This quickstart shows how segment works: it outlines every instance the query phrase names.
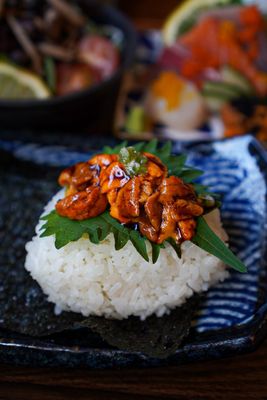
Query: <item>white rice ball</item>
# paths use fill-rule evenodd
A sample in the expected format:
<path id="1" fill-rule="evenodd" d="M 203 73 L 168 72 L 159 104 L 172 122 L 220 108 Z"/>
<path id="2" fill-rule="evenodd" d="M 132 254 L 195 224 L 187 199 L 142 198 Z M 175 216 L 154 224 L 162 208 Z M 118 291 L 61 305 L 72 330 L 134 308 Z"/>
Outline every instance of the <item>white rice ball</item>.
<path id="1" fill-rule="evenodd" d="M 39 284 L 49 300 L 55 304 L 57 313 L 63 310 L 77 312 L 86 316 L 93 315 L 119 319 L 126 318 L 131 315 L 138 316 L 143 319 L 153 314 L 161 316 L 177 306 L 182 304 L 195 293 L 206 291 L 210 286 L 226 278 L 228 273 L 223 263 L 215 257 L 200 249 L 190 242 L 183 242 L 182 247 L 182 258 L 179 260 L 173 249 L 169 246 L 161 250 L 158 261 L 154 264 L 146 262 L 129 241 L 122 250 L 115 251 L 113 235 L 109 235 L 101 244 L 95 245 L 86 238 L 82 238 L 58 250 L 54 246 L 55 236 L 40 238 L 40 229 L 44 222 L 37 224 L 36 235 L 26 246 L 27 254 L 25 267 Z M 221 225 L 219 211 L 215 210 L 205 217 L 208 223 L 221 239 L 227 240 L 227 236 Z M 54 209 L 56 202 L 64 195 L 61 190 L 44 209 L 44 215 Z M 150 244 L 148 251 L 151 257 Z"/>

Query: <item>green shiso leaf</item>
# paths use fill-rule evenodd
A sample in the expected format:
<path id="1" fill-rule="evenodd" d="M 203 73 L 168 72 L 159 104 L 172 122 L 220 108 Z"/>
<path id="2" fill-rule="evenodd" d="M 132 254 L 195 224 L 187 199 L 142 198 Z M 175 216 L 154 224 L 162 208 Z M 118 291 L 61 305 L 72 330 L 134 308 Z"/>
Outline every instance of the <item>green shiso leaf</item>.
<path id="1" fill-rule="evenodd" d="M 222 197 L 218 194 L 216 193 L 210 192 L 208 186 L 196 183 L 194 183 L 194 189 L 198 195 L 209 195 L 213 197 L 214 199 L 218 199 L 218 200 Z"/>
<path id="2" fill-rule="evenodd" d="M 115 249 L 119 250 L 123 248 L 129 240 L 130 240 L 140 255 L 147 261 L 149 261 L 146 245 L 146 239 L 139 232 L 126 227 L 122 225 L 116 220 L 110 216 L 109 211 L 106 211 L 97 217 L 81 221 L 72 220 L 61 216 L 54 210 L 49 214 L 41 218 L 46 222 L 42 227 L 43 232 L 42 232 L 41 237 L 55 235 L 55 245 L 57 249 L 64 247 L 68 243 L 79 240 L 81 237 L 88 238 L 93 244 L 98 244 L 106 238 L 108 234 L 113 233 L 115 242 Z"/>
<path id="3" fill-rule="evenodd" d="M 190 183 L 197 178 L 202 175 L 203 175 L 203 171 L 202 171 L 198 169 L 189 168 L 187 169 L 182 170 L 180 174 L 179 173 L 179 177 L 183 179 L 185 183 Z"/>
<path id="4" fill-rule="evenodd" d="M 169 173 L 169 175 L 180 175 L 184 167 L 187 157 L 184 153 L 183 155 L 177 156 L 170 155 L 168 160 L 167 165 Z"/>
<path id="5" fill-rule="evenodd" d="M 110 216 L 109 212 L 105 212 L 103 217 L 107 225 L 107 229 L 109 230 L 109 233 L 112 232 L 114 236 L 115 244 L 115 249 L 118 250 L 122 249 L 130 239 L 129 234 L 129 229 L 120 224 L 117 220 Z"/>
<path id="6" fill-rule="evenodd" d="M 181 250 L 181 245 L 177 243 L 176 242 L 173 238 L 169 238 L 168 240 L 167 238 L 167 242 L 172 246 L 176 253 L 179 259 L 182 255 Z"/>
<path id="7" fill-rule="evenodd" d="M 198 217 L 196 233 L 191 241 L 196 245 L 202 249 L 215 256 L 221 260 L 226 264 L 239 272 L 243 273 L 247 272 L 247 268 L 232 252 L 224 243 L 213 231 L 209 226 L 203 217 Z"/>
<path id="8" fill-rule="evenodd" d="M 168 162 L 169 156 L 171 155 L 172 145 L 171 141 L 167 141 L 162 147 L 158 149 L 157 154 L 158 152 L 158 156 L 162 161 L 163 163 Z"/>
<path id="9" fill-rule="evenodd" d="M 141 256 L 148 262 L 149 262 L 149 257 L 147 251 L 146 244 L 146 240 L 138 231 L 134 230 L 130 230 L 130 239 L 133 245 Z"/>
<path id="10" fill-rule="evenodd" d="M 42 228 L 45 231 L 41 235 L 41 237 L 46 237 L 56 233 L 56 238 L 55 245 L 58 250 L 63 247 L 70 242 L 75 241 L 81 238 L 81 236 L 85 233 L 83 227 L 75 221 L 68 219 L 69 218 L 59 216 L 56 211 L 53 211 L 48 215 L 42 218 L 46 220 L 46 221 Z"/>
<path id="11" fill-rule="evenodd" d="M 102 153 L 109 154 L 119 154 L 120 150 L 125 147 L 126 147 L 128 143 L 127 141 L 124 141 L 118 145 L 114 147 L 106 146 L 103 147 L 103 149 Z"/>
<path id="12" fill-rule="evenodd" d="M 157 149 L 158 143 L 157 139 L 154 139 L 149 142 L 145 143 L 143 143 L 143 149 L 141 148 L 142 151 L 154 154 L 155 153 Z M 136 144 L 135 147 L 136 149 Z"/>
<path id="13" fill-rule="evenodd" d="M 124 226 L 111 216 L 108 210 L 96 217 L 81 221 L 75 221 L 61 216 L 54 210 L 49 214 L 41 218 L 44 222 L 41 237 L 55 235 L 55 245 L 58 250 L 70 242 L 79 240 L 81 237 L 88 238 L 92 242 L 96 244 L 100 243 L 112 232 L 115 242 L 115 249 L 120 250 L 130 241 L 141 256 L 148 262 L 149 258 L 146 244 L 150 241 L 137 230 Z M 202 197 L 202 201 L 210 203 L 211 209 L 218 207 L 217 195 L 208 191 L 208 187 L 191 182 L 202 174 L 202 171 L 190 167 L 186 165 L 186 155 L 171 155 L 172 146 L 170 141 L 159 148 L 157 138 L 148 142 L 140 142 L 131 147 L 127 147 L 128 143 L 126 140 L 114 148 L 107 146 L 103 148 L 103 153 L 119 155 L 126 168 L 128 168 L 132 161 L 137 163 L 137 168 L 127 172 L 132 176 L 144 172 L 147 159 L 141 152 L 146 152 L 151 153 L 160 158 L 163 163 L 167 166 L 169 175 L 174 175 L 180 177 L 187 183 L 191 183 L 198 194 Z M 217 235 L 210 228 L 203 217 L 198 217 L 196 233 L 192 241 L 196 245 L 211 254 L 217 257 L 231 267 L 240 272 L 246 272 L 246 267 L 231 251 Z M 152 262 L 156 263 L 160 253 L 160 249 L 165 247 L 164 243 L 158 244 L 150 242 L 152 249 Z M 181 246 L 176 243 L 174 239 L 170 238 L 166 240 L 174 249 L 178 257 L 181 258 Z"/>
<path id="14" fill-rule="evenodd" d="M 129 238 L 128 232 L 124 232 L 116 230 L 113 230 L 114 237 L 115 243 L 115 249 L 118 250 L 122 249 L 126 244 L 128 242 Z"/>
<path id="15" fill-rule="evenodd" d="M 143 149 L 146 143 L 144 142 L 140 142 L 136 143 L 133 147 L 138 151 L 144 151 Z"/>
<path id="16" fill-rule="evenodd" d="M 161 246 L 158 244 L 156 243 L 152 243 L 151 241 L 152 253 L 152 260 L 154 265 L 157 261 L 160 253 Z"/>

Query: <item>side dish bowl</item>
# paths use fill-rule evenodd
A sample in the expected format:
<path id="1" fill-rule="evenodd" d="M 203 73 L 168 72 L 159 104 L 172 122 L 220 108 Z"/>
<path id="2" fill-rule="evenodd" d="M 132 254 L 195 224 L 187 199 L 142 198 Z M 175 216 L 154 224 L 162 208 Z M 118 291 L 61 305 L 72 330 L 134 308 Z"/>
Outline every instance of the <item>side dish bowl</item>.
<path id="1" fill-rule="evenodd" d="M 73 132 L 77 130 L 92 133 L 107 133 L 112 129 L 114 113 L 121 82 L 125 69 L 130 66 L 134 58 L 136 42 L 136 35 L 134 29 L 129 21 L 120 12 L 109 6 L 100 4 L 91 0 L 79 0 L 78 3 L 86 15 L 89 15 L 97 24 L 108 24 L 120 29 L 123 35 L 123 45 L 121 51 L 121 60 L 120 65 L 115 74 L 108 79 L 87 89 L 67 95 L 41 100 L 0 100 L 0 119 L 2 129 L 19 130 L 30 130 L 34 129 L 38 131 L 49 129 L 52 130 Z"/>

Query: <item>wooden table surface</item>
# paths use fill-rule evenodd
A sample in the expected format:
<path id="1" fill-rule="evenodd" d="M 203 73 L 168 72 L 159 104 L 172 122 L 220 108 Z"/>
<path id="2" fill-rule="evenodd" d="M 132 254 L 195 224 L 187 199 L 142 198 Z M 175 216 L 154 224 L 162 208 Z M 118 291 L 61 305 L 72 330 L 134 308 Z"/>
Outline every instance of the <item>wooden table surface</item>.
<path id="1" fill-rule="evenodd" d="M 129 400 L 176 399 L 190 400 L 197 399 L 201 400 L 240 399 L 267 399 L 267 340 L 258 350 L 250 354 L 226 359 L 184 365 L 176 367 L 145 369 L 95 370 L 81 369 L 45 368 L 16 367 L 8 365 L 0 365 L 0 400 L 30 400 L 34 399 L 43 400 L 80 400 L 87 399 L 94 400 L 125 399 Z M 149 0 L 137 2 L 131 2 L 124 0 L 119 0 L 118 3 L 121 7 L 134 21 L 139 28 L 160 27 L 163 19 L 179 0 Z"/>
<path id="2" fill-rule="evenodd" d="M 204 362 L 173 367 L 148 369 L 94 370 L 16 367 L 5 365 L 0 365 L 0 399 L 11 400 L 30 400 L 34 399 L 43 400 L 82 400 L 86 399 L 95 400 L 123 399 L 128 400 L 177 399 L 218 400 L 225 399 L 229 400 L 250 399 L 267 399 L 267 341 L 258 350 L 253 353 L 232 358 Z"/>

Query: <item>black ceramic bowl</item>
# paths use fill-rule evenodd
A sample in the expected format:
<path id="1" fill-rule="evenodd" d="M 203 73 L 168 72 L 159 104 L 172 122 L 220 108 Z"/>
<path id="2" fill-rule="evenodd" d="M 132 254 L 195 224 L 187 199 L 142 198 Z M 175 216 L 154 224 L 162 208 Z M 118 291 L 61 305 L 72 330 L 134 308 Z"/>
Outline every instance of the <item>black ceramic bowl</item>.
<path id="1" fill-rule="evenodd" d="M 121 62 L 119 67 L 115 74 L 110 78 L 95 86 L 72 94 L 58 97 L 54 97 L 46 100 L 0 100 L 0 125 L 1 129 L 18 130 L 34 130 L 39 131 L 50 130 L 66 132 L 73 132 L 78 131 L 87 132 L 93 134 L 106 134 L 110 132 L 113 126 L 113 121 L 116 104 L 123 75 L 126 68 L 130 66 L 134 58 L 136 42 L 136 35 L 134 29 L 129 21 L 117 10 L 109 6 L 103 5 L 91 0 L 79 0 L 77 2 L 81 7 L 85 13 L 97 23 L 102 24 L 108 24 L 119 28 L 122 32 L 124 36 L 123 47 L 121 53 Z"/>

